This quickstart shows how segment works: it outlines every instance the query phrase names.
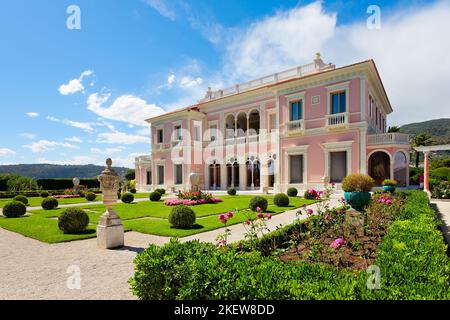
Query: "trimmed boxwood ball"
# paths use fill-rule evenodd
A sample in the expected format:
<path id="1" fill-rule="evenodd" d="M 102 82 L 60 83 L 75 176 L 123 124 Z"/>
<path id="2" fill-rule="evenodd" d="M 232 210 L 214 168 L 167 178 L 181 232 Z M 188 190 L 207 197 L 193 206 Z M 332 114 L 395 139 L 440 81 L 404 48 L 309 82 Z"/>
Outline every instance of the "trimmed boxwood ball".
<path id="1" fill-rule="evenodd" d="M 122 202 L 123 202 L 128 204 L 133 202 L 134 201 L 134 197 L 133 194 L 129 193 L 124 193 L 121 198 Z"/>
<path id="2" fill-rule="evenodd" d="M 74 234 L 82 232 L 85 230 L 89 223 L 89 217 L 87 213 L 82 210 L 78 208 L 68 208 L 59 216 L 58 221 L 58 225 L 59 229 L 63 231 L 66 234 Z"/>
<path id="3" fill-rule="evenodd" d="M 137 190 L 135 188 L 131 188 L 133 189 L 130 189 L 130 191 L 132 194 L 136 194 Z"/>
<path id="4" fill-rule="evenodd" d="M 52 198 L 46 198 L 42 201 L 41 205 L 43 209 L 47 210 L 51 210 L 57 208 L 59 204 L 57 200 L 58 199 Z"/>
<path id="5" fill-rule="evenodd" d="M 26 207 L 24 203 L 17 201 L 12 200 L 14 201 L 7 202 L 3 209 L 3 215 L 8 218 L 14 218 L 22 216 L 26 214 Z"/>
<path id="6" fill-rule="evenodd" d="M 149 199 L 154 202 L 159 201 L 161 199 L 162 195 L 157 191 L 153 191 L 155 192 L 150 193 Z"/>
<path id="7" fill-rule="evenodd" d="M 286 194 L 282 193 L 279 193 L 275 195 L 273 200 L 275 205 L 276 205 L 279 207 L 286 207 L 288 206 L 290 201 L 288 196 Z"/>
<path id="8" fill-rule="evenodd" d="M 86 200 L 91 201 L 95 201 L 97 196 L 96 194 L 92 192 L 87 192 L 85 196 Z"/>
<path id="9" fill-rule="evenodd" d="M 18 195 L 14 197 L 13 200 L 16 201 L 21 202 L 25 205 L 28 205 L 28 201 L 27 197 L 26 197 L 22 195 Z"/>
<path id="10" fill-rule="evenodd" d="M 298 190 L 295 188 L 291 187 L 287 189 L 287 195 L 290 197 L 294 197 L 298 195 Z"/>
<path id="11" fill-rule="evenodd" d="M 158 188 L 160 189 L 156 189 L 155 191 L 161 193 L 159 194 L 164 195 L 166 192 L 166 190 L 162 188 Z"/>
<path id="12" fill-rule="evenodd" d="M 252 211 L 256 211 L 256 208 L 259 207 L 262 211 L 266 211 L 268 206 L 268 200 L 260 196 L 255 196 L 250 200 L 249 207 Z"/>
<path id="13" fill-rule="evenodd" d="M 232 187 L 231 187 L 227 189 L 227 193 L 232 196 L 236 195 L 237 193 L 236 189 Z"/>
<path id="14" fill-rule="evenodd" d="M 184 205 L 180 205 L 173 208 L 169 216 L 169 222 L 173 227 L 183 229 L 189 228 L 193 226 L 196 220 L 196 215 L 194 211 L 188 206 Z"/>
<path id="15" fill-rule="evenodd" d="M 47 191 L 43 191 L 40 193 L 40 197 L 44 198 L 48 198 L 49 197 L 49 193 Z"/>

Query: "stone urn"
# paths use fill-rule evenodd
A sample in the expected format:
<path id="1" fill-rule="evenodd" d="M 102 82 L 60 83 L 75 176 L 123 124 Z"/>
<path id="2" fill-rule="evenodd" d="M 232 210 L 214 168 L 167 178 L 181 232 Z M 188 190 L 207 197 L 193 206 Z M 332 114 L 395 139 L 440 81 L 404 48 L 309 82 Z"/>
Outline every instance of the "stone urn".
<path id="1" fill-rule="evenodd" d="M 105 169 L 98 178 L 103 196 L 103 202 L 106 207 L 106 211 L 102 216 L 97 227 L 97 242 L 99 248 L 107 249 L 120 247 L 124 245 L 124 228 L 120 219 L 116 212 L 114 211 L 114 207 L 118 199 L 118 191 L 120 187 L 120 182 L 121 180 L 118 174 L 112 168 L 112 160 L 108 158 L 106 161 L 106 167 Z"/>
<path id="2" fill-rule="evenodd" d="M 364 208 L 369 204 L 371 199 L 371 195 L 370 192 L 344 192 L 344 197 L 346 202 L 354 209 L 358 211 L 364 211 Z"/>
<path id="3" fill-rule="evenodd" d="M 192 191 L 199 191 L 199 187 L 200 177 L 198 173 L 192 172 L 191 172 L 189 176 L 190 183 Z"/>

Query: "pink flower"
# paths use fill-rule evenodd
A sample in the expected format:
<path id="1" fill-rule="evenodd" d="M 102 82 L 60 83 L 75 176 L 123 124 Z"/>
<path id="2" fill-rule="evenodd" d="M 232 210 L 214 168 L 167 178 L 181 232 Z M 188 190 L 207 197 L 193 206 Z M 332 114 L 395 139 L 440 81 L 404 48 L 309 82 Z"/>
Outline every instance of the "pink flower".
<path id="1" fill-rule="evenodd" d="M 308 214 L 306 215 L 312 215 L 313 214 L 313 210 L 311 209 L 307 209 L 306 213 Z"/>
<path id="2" fill-rule="evenodd" d="M 245 223 L 248 225 L 252 224 L 251 223 L 251 222 L 248 218 Z"/>
<path id="3" fill-rule="evenodd" d="M 256 211 L 258 212 L 262 211 L 260 207 L 256 207 Z"/>
<path id="4" fill-rule="evenodd" d="M 227 222 L 227 218 L 224 214 L 220 214 L 218 218 L 222 223 L 226 223 Z"/>
<path id="5" fill-rule="evenodd" d="M 303 224 L 306 226 L 309 224 L 308 220 L 307 222 L 306 220 Z"/>
<path id="6" fill-rule="evenodd" d="M 336 249 L 345 244 L 345 242 L 342 238 L 338 238 L 334 240 L 330 245 L 331 248 Z"/>
<path id="7" fill-rule="evenodd" d="M 390 199 L 389 199 L 384 202 L 388 205 L 392 205 L 393 203 L 394 202 Z"/>
<path id="8" fill-rule="evenodd" d="M 327 214 L 325 217 L 326 220 L 330 220 L 331 218 L 330 214 Z"/>
<path id="9" fill-rule="evenodd" d="M 272 217 L 271 214 L 267 213 L 266 216 L 266 217 L 269 221 Z"/>
<path id="10" fill-rule="evenodd" d="M 263 218 L 264 217 L 263 213 L 259 212 L 257 215 L 258 218 Z"/>
<path id="11" fill-rule="evenodd" d="M 232 218 L 233 216 L 233 212 L 229 211 L 229 213 L 228 211 L 226 215 L 227 217 L 228 218 Z"/>

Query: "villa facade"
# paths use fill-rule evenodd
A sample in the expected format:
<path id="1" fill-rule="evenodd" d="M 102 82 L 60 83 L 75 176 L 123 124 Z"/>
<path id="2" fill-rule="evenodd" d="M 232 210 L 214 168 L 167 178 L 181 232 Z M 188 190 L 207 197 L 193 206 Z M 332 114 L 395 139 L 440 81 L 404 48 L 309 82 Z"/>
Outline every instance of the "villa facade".
<path id="1" fill-rule="evenodd" d="M 239 190 L 254 190 L 284 192 L 291 186 L 301 190 L 320 186 L 329 181 L 339 184 L 345 176 L 351 173 L 368 173 L 379 185 L 386 178 L 396 179 L 402 187 L 408 185 L 409 179 L 408 167 L 410 146 L 408 135 L 397 133 L 387 133 L 387 117 L 393 110 L 374 61 L 370 60 L 338 68 L 331 64 L 325 64 L 318 53 L 312 63 L 267 76 L 223 90 L 214 91 L 208 90 L 204 98 L 195 105 L 146 120 L 151 126 L 151 155 L 136 158 L 136 186 L 140 191 L 164 188 L 173 191 L 190 188 L 190 174 L 197 173 L 200 177 L 200 185 L 205 190 L 224 190 L 232 186 Z"/>

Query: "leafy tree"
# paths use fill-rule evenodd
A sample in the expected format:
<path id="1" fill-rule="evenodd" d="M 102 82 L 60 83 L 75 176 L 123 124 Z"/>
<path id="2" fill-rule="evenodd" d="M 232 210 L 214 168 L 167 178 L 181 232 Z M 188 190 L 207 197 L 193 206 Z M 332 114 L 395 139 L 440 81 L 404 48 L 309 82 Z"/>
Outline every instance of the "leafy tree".
<path id="1" fill-rule="evenodd" d="M 135 179 L 135 171 L 134 169 L 130 169 L 126 172 L 125 177 L 127 181 L 130 181 Z"/>
<path id="2" fill-rule="evenodd" d="M 400 127 L 396 126 L 389 126 L 388 131 L 388 133 L 395 133 L 400 131 Z"/>
<path id="3" fill-rule="evenodd" d="M 6 180 L 6 183 L 8 191 L 14 191 L 33 190 L 37 189 L 37 185 L 35 180 L 31 178 L 27 177 L 17 174 L 2 174 L 4 175 L 0 175 L 0 179 L 5 180 Z"/>
<path id="4" fill-rule="evenodd" d="M 425 133 L 421 133 L 417 135 L 412 139 L 412 146 L 413 148 L 421 146 L 425 146 L 430 145 L 431 141 L 431 135 Z M 415 151 L 415 163 L 417 169 L 419 166 L 420 156 L 420 152 Z"/>

